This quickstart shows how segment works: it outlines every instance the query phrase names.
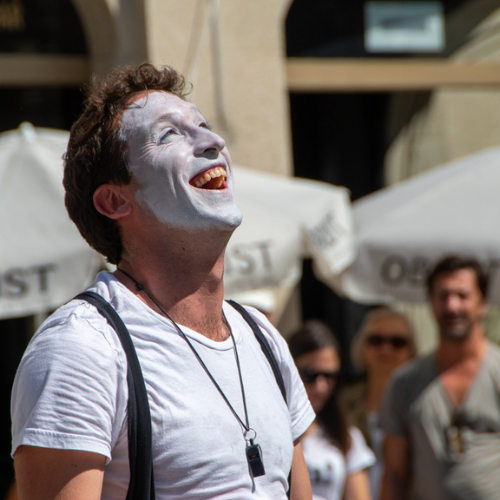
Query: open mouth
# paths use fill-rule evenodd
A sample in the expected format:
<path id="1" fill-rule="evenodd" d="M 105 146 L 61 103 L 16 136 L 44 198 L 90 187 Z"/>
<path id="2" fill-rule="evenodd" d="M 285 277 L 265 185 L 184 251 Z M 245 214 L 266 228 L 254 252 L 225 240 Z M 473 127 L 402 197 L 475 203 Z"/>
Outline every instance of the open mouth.
<path id="1" fill-rule="evenodd" d="M 225 169 L 222 167 L 213 167 L 197 175 L 190 180 L 190 184 L 196 188 L 212 190 L 219 190 L 224 189 L 227 185 L 226 181 L 227 177 Z"/>

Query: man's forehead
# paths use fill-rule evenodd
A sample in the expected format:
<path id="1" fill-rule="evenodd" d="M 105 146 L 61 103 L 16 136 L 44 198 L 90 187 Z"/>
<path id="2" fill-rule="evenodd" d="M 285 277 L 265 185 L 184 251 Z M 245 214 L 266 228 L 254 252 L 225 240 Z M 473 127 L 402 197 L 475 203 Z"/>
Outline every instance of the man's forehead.
<path id="1" fill-rule="evenodd" d="M 479 290 L 479 286 L 477 276 L 474 270 L 469 268 L 464 268 L 448 272 L 444 272 L 436 276 L 434 287 L 436 289 L 446 289 L 450 288 L 465 289 L 475 289 Z"/>
<path id="2" fill-rule="evenodd" d="M 125 111 L 146 110 L 150 112 L 156 109 L 161 115 L 166 117 L 170 116 L 174 117 L 180 114 L 184 115 L 187 113 L 194 115 L 200 115 L 201 113 L 195 105 L 167 91 L 155 90 L 143 91 L 136 94 L 131 98 L 126 107 Z"/>
<path id="3" fill-rule="evenodd" d="M 122 114 L 119 127 L 120 133 L 129 139 L 130 134 L 149 135 L 155 129 L 165 122 L 179 125 L 185 120 L 189 121 L 198 120 L 203 117 L 197 107 L 193 104 L 180 98 L 175 95 L 165 91 L 147 91 L 136 94 L 132 97 Z"/>

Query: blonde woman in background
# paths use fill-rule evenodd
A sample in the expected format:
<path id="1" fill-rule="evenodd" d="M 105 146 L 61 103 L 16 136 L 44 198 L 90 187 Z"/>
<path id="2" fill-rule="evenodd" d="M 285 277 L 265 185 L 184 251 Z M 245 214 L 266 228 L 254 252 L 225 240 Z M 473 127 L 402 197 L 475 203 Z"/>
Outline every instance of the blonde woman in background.
<path id="1" fill-rule="evenodd" d="M 378 498 L 383 467 L 382 455 L 383 433 L 379 426 L 378 417 L 379 407 L 386 384 L 393 371 L 416 355 L 415 333 L 407 317 L 403 314 L 389 307 L 379 307 L 367 313 L 352 344 L 351 353 L 352 361 L 356 369 L 363 372 L 364 376 L 362 380 L 346 388 L 345 393 L 348 414 L 351 422 L 362 431 L 366 440 L 373 450 L 377 460 L 376 465 L 370 468 L 369 472 L 372 495 L 374 500 Z"/>

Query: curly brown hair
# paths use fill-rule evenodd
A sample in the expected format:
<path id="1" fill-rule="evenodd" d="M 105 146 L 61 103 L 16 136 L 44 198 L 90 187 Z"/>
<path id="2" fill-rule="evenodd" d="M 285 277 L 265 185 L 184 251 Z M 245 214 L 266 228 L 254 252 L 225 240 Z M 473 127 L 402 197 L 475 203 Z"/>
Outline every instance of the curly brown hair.
<path id="1" fill-rule="evenodd" d="M 109 262 L 115 264 L 119 263 L 123 249 L 120 231 L 115 221 L 99 213 L 94 206 L 93 197 L 95 190 L 104 183 L 128 184 L 132 176 L 125 165 L 126 144 L 119 136 L 119 125 L 122 113 L 134 95 L 145 91 L 156 90 L 169 92 L 185 100 L 187 93 L 184 77 L 171 67 L 165 66 L 158 68 L 148 63 L 143 63 L 137 66 L 127 66 L 115 68 L 101 79 L 93 78 L 90 84 L 82 114 L 72 126 L 66 152 L 64 156 L 64 172 L 65 204 L 70 217 L 78 228 L 81 234 L 91 247 L 106 256 Z"/>

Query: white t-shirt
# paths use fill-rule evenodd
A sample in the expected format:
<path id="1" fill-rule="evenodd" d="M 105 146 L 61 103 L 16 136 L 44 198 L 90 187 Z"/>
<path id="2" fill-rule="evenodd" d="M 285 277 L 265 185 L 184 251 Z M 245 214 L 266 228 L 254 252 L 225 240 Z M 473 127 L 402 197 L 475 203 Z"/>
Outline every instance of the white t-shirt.
<path id="1" fill-rule="evenodd" d="M 328 440 L 323 430 L 319 426 L 314 432 L 307 435 L 302 441 L 303 452 L 310 476 L 313 495 L 313 500 L 342 500 L 344 488 L 347 475 L 351 474 L 372 466 L 376 462 L 373 453 L 367 445 L 359 429 L 353 426 L 349 430 L 352 442 L 351 446 L 345 457 L 339 449 Z"/>
<path id="2" fill-rule="evenodd" d="M 127 326 L 134 343 L 146 383 L 152 418 L 154 468 L 157 499 L 208 499 L 285 498 L 294 442 L 315 418 L 285 341 L 264 316 L 251 308 L 247 308 L 268 340 L 280 367 L 286 388 L 288 407 L 284 401 L 269 363 L 251 329 L 236 310 L 225 302 L 224 311 L 232 329 L 239 355 L 250 426 L 257 432 L 256 441 L 261 447 L 266 474 L 252 480 L 249 474 L 242 428 L 184 340 L 168 320 L 148 307 L 109 273 L 101 273 L 92 287 L 113 305 Z M 50 448 L 83 450 L 107 456 L 102 498 L 107 500 L 124 499 L 129 481 L 127 431 L 127 405 L 126 358 L 117 335 L 95 308 L 84 301 L 72 301 L 61 308 L 45 321 L 30 343 L 19 367 L 13 387 L 12 408 L 13 434 L 12 454 L 22 444 Z M 232 340 L 215 342 L 196 332 L 181 326 L 240 417 L 244 420 L 242 397 Z"/>

